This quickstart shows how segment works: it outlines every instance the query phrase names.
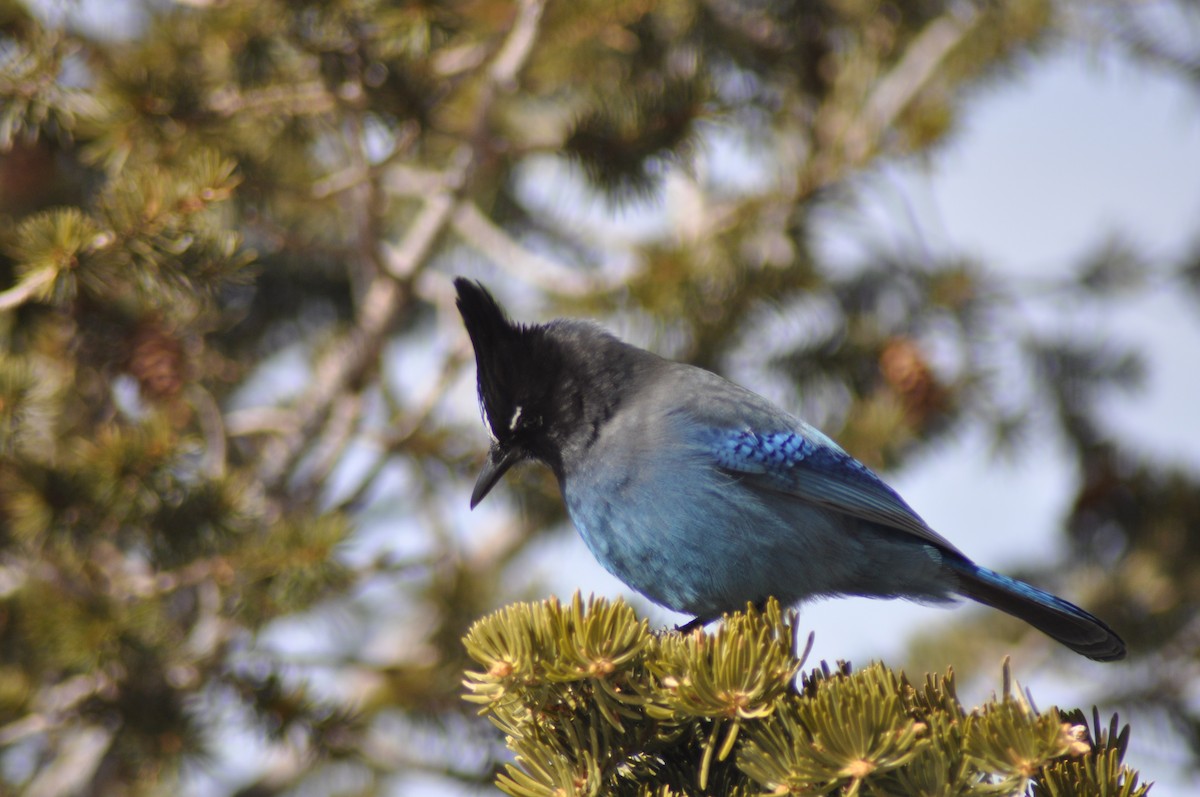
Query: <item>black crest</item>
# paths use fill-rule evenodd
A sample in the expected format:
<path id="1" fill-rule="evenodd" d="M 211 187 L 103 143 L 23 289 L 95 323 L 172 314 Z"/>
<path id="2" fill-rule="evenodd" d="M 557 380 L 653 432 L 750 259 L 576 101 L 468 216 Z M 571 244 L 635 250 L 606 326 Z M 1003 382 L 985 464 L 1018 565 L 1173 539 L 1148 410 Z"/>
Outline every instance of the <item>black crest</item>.
<path id="1" fill-rule="evenodd" d="M 491 430 L 494 438 L 503 443 L 511 437 L 522 412 L 543 404 L 554 380 L 560 357 L 555 348 L 545 343 L 544 327 L 522 325 L 511 321 L 490 293 L 481 284 L 459 277 L 454 282 L 458 294 L 457 305 L 474 348 L 476 358 L 479 399 L 485 422 Z"/>

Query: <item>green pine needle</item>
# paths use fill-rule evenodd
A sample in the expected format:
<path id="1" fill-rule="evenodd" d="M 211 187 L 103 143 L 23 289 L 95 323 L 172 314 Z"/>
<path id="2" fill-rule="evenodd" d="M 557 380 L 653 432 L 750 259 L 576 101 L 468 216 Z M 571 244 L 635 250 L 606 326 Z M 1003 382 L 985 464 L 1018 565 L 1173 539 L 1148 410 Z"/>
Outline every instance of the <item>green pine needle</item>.
<path id="1" fill-rule="evenodd" d="M 797 682 L 795 617 L 771 601 L 766 608 L 728 615 L 715 633 L 650 632 L 626 604 L 575 595 L 568 606 L 556 600 L 511 605 L 475 623 L 464 641 L 469 655 L 486 669 L 466 673 L 467 697 L 502 730 L 516 758 L 496 780 L 502 791 L 522 797 L 548 797 L 565 794 L 658 794 L 937 795 L 941 797 L 1096 794 L 1143 797 L 1137 774 L 1120 763 L 1126 732 L 1094 730 L 1055 709 L 1040 714 L 1016 688 L 1006 662 L 1003 697 L 968 713 L 956 699 L 953 673 L 927 677 L 919 690 L 905 676 L 877 663 L 859 671 L 822 664 Z"/>

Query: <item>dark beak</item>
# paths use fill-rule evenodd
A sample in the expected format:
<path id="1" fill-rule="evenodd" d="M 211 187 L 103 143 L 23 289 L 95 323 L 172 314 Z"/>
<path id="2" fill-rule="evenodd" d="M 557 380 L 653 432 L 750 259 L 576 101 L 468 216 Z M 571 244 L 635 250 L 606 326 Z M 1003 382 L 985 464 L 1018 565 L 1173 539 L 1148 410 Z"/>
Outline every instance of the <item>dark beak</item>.
<path id="1" fill-rule="evenodd" d="M 506 449 L 501 449 L 499 445 L 493 445 L 490 450 L 486 461 L 477 479 L 471 497 L 470 506 L 473 510 L 486 496 L 510 467 L 523 458 L 524 452 L 518 447 L 513 447 Z"/>

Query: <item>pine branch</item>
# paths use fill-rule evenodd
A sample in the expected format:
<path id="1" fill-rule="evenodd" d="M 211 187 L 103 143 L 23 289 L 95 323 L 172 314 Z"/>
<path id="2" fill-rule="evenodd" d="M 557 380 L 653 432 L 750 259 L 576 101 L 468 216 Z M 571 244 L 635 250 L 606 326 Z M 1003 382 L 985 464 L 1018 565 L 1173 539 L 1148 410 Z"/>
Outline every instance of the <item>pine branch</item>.
<path id="1" fill-rule="evenodd" d="M 476 251 L 504 270 L 549 292 L 567 296 L 584 296 L 613 287 L 614 280 L 582 275 L 579 271 L 547 256 L 524 247 L 488 218 L 473 202 L 460 202 L 453 218 L 454 228 Z"/>
<path id="2" fill-rule="evenodd" d="M 876 83 L 861 113 L 859 122 L 850 132 L 846 147 L 852 163 L 858 165 L 878 143 L 912 101 L 937 75 L 940 66 L 949 53 L 963 41 L 981 17 L 981 13 L 968 5 L 954 7 L 952 11 L 931 21 L 910 43 L 901 59 L 891 71 Z"/>
<path id="3" fill-rule="evenodd" d="M 668 792 L 672 794 L 952 794 L 964 797 L 1043 794 L 1117 794 L 1140 797 L 1148 791 L 1136 772 L 1121 763 L 1129 734 L 1113 718 L 1109 731 L 1088 727 L 1080 712 L 1037 711 L 1029 695 L 1015 685 L 1006 659 L 1002 694 L 972 711 L 959 704 L 953 674 L 926 677 L 923 686 L 879 663 L 855 672 L 848 664 L 822 665 L 795 681 L 804 659 L 796 657 L 795 617 L 771 601 L 764 611 L 727 614 L 716 633 L 653 632 L 623 603 L 576 596 L 567 606 L 556 600 L 513 605 L 475 623 L 463 643 L 482 671 L 467 671 L 465 700 L 477 704 L 502 732 L 516 759 L 497 778 L 497 786 L 515 797 L 545 797 L 562 792 L 627 795 Z"/>
<path id="4" fill-rule="evenodd" d="M 807 189 L 812 190 L 834 183 L 848 172 L 860 167 L 881 150 L 885 139 L 892 131 L 898 119 L 930 81 L 939 76 L 939 68 L 944 60 L 969 34 L 984 16 L 980 11 L 955 6 L 945 14 L 931 21 L 908 45 L 903 55 L 887 74 L 876 80 L 865 102 L 852 116 L 837 109 L 827 115 L 830 120 L 841 120 L 830 125 L 823 137 L 828 140 L 828 146 L 817 148 L 817 157 L 810 163 Z"/>
<path id="5" fill-rule="evenodd" d="M 297 403 L 295 431 L 271 440 L 261 454 L 259 471 L 263 481 L 272 491 L 279 490 L 338 397 L 375 364 L 383 340 L 412 297 L 412 282 L 426 265 L 441 234 L 451 222 L 456 205 L 469 183 L 470 176 L 485 151 L 484 133 L 492 105 L 499 93 L 515 91 L 516 77 L 532 50 L 544 3 L 537 0 L 523 0 L 516 19 L 487 73 L 476 110 L 473 141 L 458 148 L 441 191 L 425 200 L 424 206 L 397 247 L 385 247 L 379 255 L 382 267 L 365 290 L 356 326 L 315 365 L 311 388 Z"/>

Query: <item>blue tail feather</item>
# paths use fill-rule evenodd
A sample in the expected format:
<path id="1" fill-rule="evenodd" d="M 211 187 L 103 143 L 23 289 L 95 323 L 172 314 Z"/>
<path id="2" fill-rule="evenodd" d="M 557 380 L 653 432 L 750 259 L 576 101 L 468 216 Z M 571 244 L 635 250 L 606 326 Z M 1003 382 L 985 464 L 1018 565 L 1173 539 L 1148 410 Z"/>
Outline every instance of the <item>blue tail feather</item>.
<path id="1" fill-rule="evenodd" d="M 1068 601 L 1020 581 L 978 566 L 966 560 L 948 559 L 947 563 L 955 572 L 959 579 L 959 594 L 1014 616 L 1037 628 L 1076 652 L 1097 661 L 1110 661 L 1124 658 L 1126 654 L 1125 642 L 1101 620 Z"/>

